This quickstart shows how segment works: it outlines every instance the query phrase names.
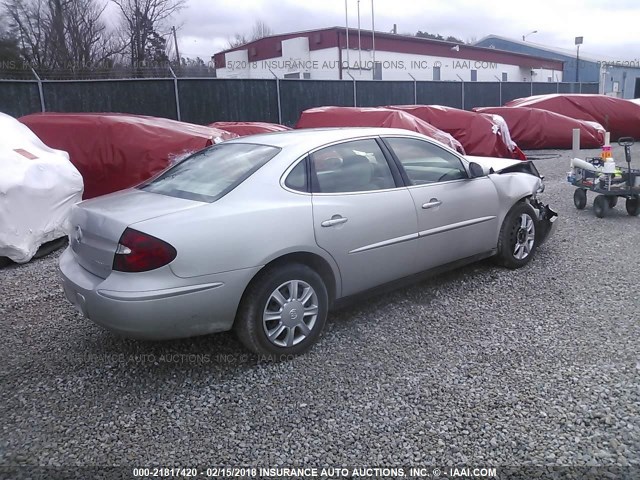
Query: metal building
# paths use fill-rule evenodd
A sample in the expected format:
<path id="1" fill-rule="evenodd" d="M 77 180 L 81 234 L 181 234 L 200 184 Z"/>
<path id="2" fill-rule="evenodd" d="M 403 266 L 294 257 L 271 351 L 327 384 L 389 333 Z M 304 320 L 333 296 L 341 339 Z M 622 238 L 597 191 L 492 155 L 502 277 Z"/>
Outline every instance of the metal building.
<path id="1" fill-rule="evenodd" d="M 528 41 L 522 41 L 496 35 L 490 35 L 483 38 L 473 45 L 477 46 L 515 53 L 526 54 L 561 61 L 563 65 L 563 77 L 565 81 L 596 82 L 600 83 L 600 93 L 626 99 L 640 98 L 640 59 L 630 60 L 614 60 L 594 57 L 580 52 L 578 58 L 576 50 L 549 47 Z"/>

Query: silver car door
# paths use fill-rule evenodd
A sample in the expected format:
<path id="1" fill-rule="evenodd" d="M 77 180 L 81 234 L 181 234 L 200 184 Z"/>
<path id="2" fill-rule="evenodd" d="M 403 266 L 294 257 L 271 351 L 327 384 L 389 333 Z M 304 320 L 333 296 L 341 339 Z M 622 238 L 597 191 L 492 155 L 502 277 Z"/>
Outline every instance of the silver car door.
<path id="1" fill-rule="evenodd" d="M 311 153 L 309 157 L 311 166 L 312 184 L 313 223 L 317 244 L 331 255 L 339 266 L 343 287 L 340 296 L 347 296 L 417 272 L 415 262 L 417 231 L 417 221 L 412 197 L 406 187 L 397 186 L 388 163 L 375 138 L 369 138 L 335 144 Z"/>
<path id="2" fill-rule="evenodd" d="M 405 179 L 411 185 L 409 189 L 417 211 L 419 236 L 418 249 L 422 268 L 431 268 L 492 250 L 497 246 L 499 202 L 497 192 L 493 183 L 487 176 L 470 179 L 461 159 L 447 150 L 425 140 L 405 137 L 385 137 L 385 141 L 401 165 Z"/>

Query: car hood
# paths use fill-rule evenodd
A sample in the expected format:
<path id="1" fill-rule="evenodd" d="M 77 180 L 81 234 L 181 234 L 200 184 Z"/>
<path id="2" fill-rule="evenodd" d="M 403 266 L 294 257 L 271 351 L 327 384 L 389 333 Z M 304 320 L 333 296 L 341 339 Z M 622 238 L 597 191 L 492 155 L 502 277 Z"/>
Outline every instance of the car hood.
<path id="1" fill-rule="evenodd" d="M 503 170 L 515 165 L 522 164 L 524 161 L 517 159 L 510 159 L 502 158 L 486 157 L 472 156 L 466 155 L 465 158 L 470 162 L 474 162 L 480 164 L 487 174 L 491 168 L 497 173 Z"/>

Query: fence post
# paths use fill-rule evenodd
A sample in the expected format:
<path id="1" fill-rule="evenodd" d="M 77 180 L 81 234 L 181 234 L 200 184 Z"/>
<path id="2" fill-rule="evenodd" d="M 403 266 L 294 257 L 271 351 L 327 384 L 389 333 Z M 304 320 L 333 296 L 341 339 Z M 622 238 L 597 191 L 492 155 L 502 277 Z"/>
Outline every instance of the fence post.
<path id="1" fill-rule="evenodd" d="M 460 80 L 462 82 L 461 85 L 461 104 L 462 102 L 461 109 L 464 110 L 465 108 L 465 102 L 464 81 L 460 75 L 456 74 L 456 75 Z"/>
<path id="2" fill-rule="evenodd" d="M 413 79 L 414 93 L 414 105 L 417 105 L 417 83 L 415 77 L 410 73 L 407 74 Z"/>
<path id="3" fill-rule="evenodd" d="M 345 72 L 352 78 L 353 84 L 353 89 L 354 103 L 354 107 L 357 107 L 357 93 L 356 82 L 355 78 L 351 75 L 349 71 Z"/>
<path id="4" fill-rule="evenodd" d="M 278 111 L 278 124 L 282 124 L 281 100 L 280 85 L 280 80 L 278 76 L 269 68 L 269 70 L 276 80 L 277 105 Z"/>
<path id="5" fill-rule="evenodd" d="M 174 92 L 175 96 L 176 108 L 177 120 L 181 122 L 181 111 L 179 98 L 178 81 L 177 77 L 174 72 L 170 65 L 169 69 L 173 77 L 174 85 Z"/>
<path id="6" fill-rule="evenodd" d="M 499 105 L 501 106 L 503 105 L 502 98 L 502 80 L 498 77 L 495 74 L 494 76 L 497 80 L 499 83 Z"/>
<path id="7" fill-rule="evenodd" d="M 35 70 L 31 66 L 31 70 L 33 74 L 37 80 L 39 93 L 39 96 L 41 108 L 41 112 L 45 112 L 46 111 L 45 106 L 44 95 L 43 91 L 42 82 L 40 78 L 37 74 Z"/>

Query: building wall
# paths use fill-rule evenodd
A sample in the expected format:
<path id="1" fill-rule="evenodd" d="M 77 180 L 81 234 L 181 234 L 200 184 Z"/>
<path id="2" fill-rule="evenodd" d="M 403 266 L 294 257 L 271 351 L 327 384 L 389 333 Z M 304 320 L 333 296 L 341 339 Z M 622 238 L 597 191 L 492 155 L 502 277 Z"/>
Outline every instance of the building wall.
<path id="1" fill-rule="evenodd" d="M 636 68 L 616 66 L 611 66 L 603 65 L 601 71 L 601 81 L 600 83 L 601 93 L 619 98 L 630 99 L 635 98 L 636 81 L 640 79 L 640 68 Z"/>
<path id="2" fill-rule="evenodd" d="M 574 82 L 576 78 L 576 55 L 572 56 L 562 53 L 539 48 L 533 45 L 528 45 L 521 42 L 512 42 L 507 39 L 495 38 L 489 37 L 478 42 L 474 45 L 489 48 L 495 48 L 495 49 L 547 58 L 564 62 L 563 75 L 564 81 Z M 598 63 L 594 61 L 580 59 L 580 72 L 579 81 L 584 82 L 599 82 L 600 68 Z"/>
<path id="3" fill-rule="evenodd" d="M 298 73 L 300 78 L 319 79 L 341 79 L 373 80 L 373 52 L 369 50 L 348 49 L 335 47 L 322 49 L 310 50 L 308 37 L 299 37 L 282 41 L 282 55 L 273 58 L 250 62 L 248 50 L 236 50 L 225 54 L 225 68 L 217 68 L 216 75 L 220 78 L 252 78 L 256 79 L 273 78 L 274 74 L 281 78 L 290 78 Z M 512 82 L 532 81 L 532 70 L 528 67 L 465 58 L 465 47 L 461 46 L 455 57 L 423 55 L 376 50 L 375 61 L 381 70 L 380 80 L 439 80 L 434 75 L 434 67 L 440 67 L 440 81 L 472 81 L 472 70 L 476 71 L 476 81 L 502 81 L 505 72 L 507 81 Z M 562 71 L 539 68 L 534 70 L 533 82 L 563 81 Z"/>

